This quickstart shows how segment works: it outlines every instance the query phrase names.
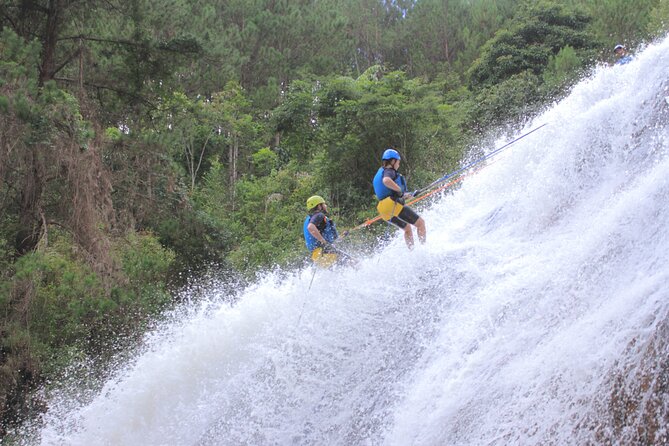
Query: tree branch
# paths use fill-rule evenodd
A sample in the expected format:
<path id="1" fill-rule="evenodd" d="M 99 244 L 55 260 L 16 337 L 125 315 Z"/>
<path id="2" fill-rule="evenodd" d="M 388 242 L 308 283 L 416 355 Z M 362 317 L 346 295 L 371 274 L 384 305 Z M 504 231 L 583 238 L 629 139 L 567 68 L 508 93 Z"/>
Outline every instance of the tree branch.
<path id="1" fill-rule="evenodd" d="M 147 99 L 139 95 L 132 93 L 128 91 L 119 89 L 106 85 L 94 84 L 90 82 L 84 82 L 85 86 L 98 89 L 109 90 L 121 95 L 125 95 L 133 98 L 138 99 L 145 104 L 153 108 L 157 108 L 158 107 Z M 68 83 L 73 84 L 77 84 L 80 82 L 78 80 L 66 78 L 59 77 L 55 77 L 54 80 Z"/>
<path id="2" fill-rule="evenodd" d="M 79 34 L 81 35 L 75 35 L 62 37 L 58 38 L 58 41 L 73 40 L 80 40 L 95 42 L 122 45 L 133 47 L 142 47 L 147 46 L 143 43 L 139 43 L 131 40 L 123 39 L 110 39 L 88 36 Z M 177 54 L 185 53 L 185 51 L 181 51 L 177 48 L 173 48 L 161 43 L 157 44 L 154 48 L 159 51 L 163 51 L 171 53 L 179 53 Z"/>
<path id="3" fill-rule="evenodd" d="M 58 39 L 59 41 L 72 40 L 80 40 L 98 42 L 105 43 L 109 43 L 125 45 L 130 46 L 140 46 L 142 45 L 131 40 L 121 39 L 122 40 L 112 39 L 108 39 L 96 37 L 88 36 L 81 34 L 76 35 L 61 37 Z"/>
<path id="4" fill-rule="evenodd" d="M 73 52 L 68 56 L 64 62 L 62 62 L 59 66 L 55 68 L 53 73 L 54 75 L 60 71 L 76 57 L 81 54 L 81 48 L 79 48 Z"/>

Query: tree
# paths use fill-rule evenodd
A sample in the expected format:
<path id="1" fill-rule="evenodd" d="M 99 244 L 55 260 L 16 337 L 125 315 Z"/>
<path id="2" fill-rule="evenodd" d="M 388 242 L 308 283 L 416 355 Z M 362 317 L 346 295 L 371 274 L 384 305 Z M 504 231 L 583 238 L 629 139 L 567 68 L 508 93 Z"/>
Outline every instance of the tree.
<path id="1" fill-rule="evenodd" d="M 608 47 L 612 47 L 617 43 L 623 42 L 631 44 L 640 42 L 644 36 L 651 19 L 651 11 L 659 0 L 640 0 L 633 2 L 621 0 L 592 0 L 585 2 L 584 6 L 593 18 L 593 30 L 600 41 L 608 43 Z"/>
<path id="2" fill-rule="evenodd" d="M 224 138 L 224 143 L 227 147 L 227 160 L 229 168 L 228 182 L 232 198 L 231 202 L 234 209 L 236 184 L 241 172 L 249 169 L 241 169 L 240 159 L 247 160 L 250 167 L 250 155 L 262 147 L 262 143 L 257 140 L 258 136 L 262 134 L 262 126 L 255 121 L 250 113 L 250 103 L 242 87 L 235 83 L 229 83 L 221 93 L 214 95 L 209 106 L 217 125 L 217 130 Z"/>
<path id="3" fill-rule="evenodd" d="M 414 75 L 427 75 L 433 78 L 439 73 L 454 69 L 460 72 L 474 60 L 481 44 L 490 38 L 505 20 L 509 18 L 514 10 L 515 1 L 504 1 L 490 2 L 478 1 L 474 2 L 458 0 L 445 2 L 437 0 L 424 0 L 419 2 L 408 12 L 405 26 L 406 30 L 403 38 L 406 49 L 408 73 Z"/>
<path id="4" fill-rule="evenodd" d="M 581 72 L 580 68 L 583 66 L 583 62 L 572 47 L 567 45 L 554 56 L 550 57 L 547 67 L 543 74 L 543 81 L 548 91 L 552 89 L 558 91 L 566 85 L 573 83 Z"/>
<path id="5" fill-rule="evenodd" d="M 669 0 L 659 0 L 656 6 L 651 10 L 648 25 L 648 31 L 654 36 L 658 36 L 664 34 L 669 28 Z"/>
<path id="6" fill-rule="evenodd" d="M 595 38 L 587 33 L 586 27 L 590 20 L 589 16 L 580 11 L 568 9 L 556 3 L 544 1 L 535 5 L 530 5 L 525 8 L 520 16 L 516 17 L 510 27 L 499 31 L 483 47 L 479 58 L 468 71 L 471 86 L 478 87 L 495 84 L 527 70 L 539 76 L 548 64 L 549 59 L 567 45 L 584 54 L 598 46 Z"/>

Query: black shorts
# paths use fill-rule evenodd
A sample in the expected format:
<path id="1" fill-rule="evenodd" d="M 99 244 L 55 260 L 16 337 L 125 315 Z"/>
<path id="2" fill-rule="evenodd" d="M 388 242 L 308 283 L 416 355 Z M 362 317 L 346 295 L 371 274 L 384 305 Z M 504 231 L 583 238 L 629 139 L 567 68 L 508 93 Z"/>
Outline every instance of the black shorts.
<path id="1" fill-rule="evenodd" d="M 420 217 L 417 213 L 407 206 L 404 206 L 400 212 L 397 217 L 392 217 L 390 220 L 391 223 L 403 229 L 409 224 L 415 224 Z"/>

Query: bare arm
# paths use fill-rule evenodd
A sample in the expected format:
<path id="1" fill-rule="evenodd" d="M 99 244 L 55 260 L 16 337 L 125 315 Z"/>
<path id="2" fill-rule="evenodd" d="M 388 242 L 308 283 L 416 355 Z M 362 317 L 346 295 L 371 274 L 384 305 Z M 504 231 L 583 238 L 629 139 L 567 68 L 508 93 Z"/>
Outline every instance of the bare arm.
<path id="1" fill-rule="evenodd" d="M 401 194 L 402 198 L 406 198 L 414 196 L 413 195 L 407 192 L 402 191 L 400 186 L 391 179 L 388 177 L 384 177 L 383 180 L 383 184 L 390 189 L 400 194 Z"/>
<path id="2" fill-rule="evenodd" d="M 399 185 L 392 180 L 392 179 L 388 177 L 384 177 L 383 180 L 383 184 L 390 189 L 397 192 L 402 193 L 402 191 Z"/>
<path id="3" fill-rule="evenodd" d="M 307 229 L 311 235 L 312 235 L 320 242 L 324 244 L 328 243 L 327 242 L 323 237 L 317 227 L 313 223 L 309 223 Z"/>

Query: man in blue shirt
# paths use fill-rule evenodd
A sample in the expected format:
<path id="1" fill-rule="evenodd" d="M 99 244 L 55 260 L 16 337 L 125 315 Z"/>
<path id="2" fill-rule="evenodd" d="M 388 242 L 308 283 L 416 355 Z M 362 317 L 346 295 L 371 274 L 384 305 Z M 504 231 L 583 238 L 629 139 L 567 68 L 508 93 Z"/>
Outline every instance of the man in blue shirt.
<path id="1" fill-rule="evenodd" d="M 618 58 L 616 62 L 617 65 L 623 65 L 628 63 L 632 61 L 633 59 L 632 55 L 627 54 L 627 51 L 625 47 L 621 44 L 617 44 L 614 48 L 614 52 Z"/>
<path id="2" fill-rule="evenodd" d="M 414 242 L 411 225 L 415 226 L 417 230 L 419 241 L 424 244 L 426 240 L 426 230 L 425 221 L 412 209 L 405 205 L 405 199 L 412 197 L 407 191 L 407 186 L 403 176 L 397 172 L 401 162 L 400 154 L 394 148 L 390 147 L 383 152 L 382 159 L 382 166 L 378 170 L 373 180 L 373 184 L 376 196 L 380 200 L 377 208 L 382 218 L 404 230 L 405 241 L 409 249 L 413 248 Z"/>

